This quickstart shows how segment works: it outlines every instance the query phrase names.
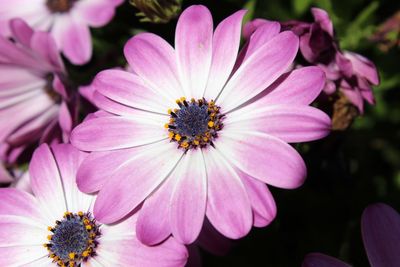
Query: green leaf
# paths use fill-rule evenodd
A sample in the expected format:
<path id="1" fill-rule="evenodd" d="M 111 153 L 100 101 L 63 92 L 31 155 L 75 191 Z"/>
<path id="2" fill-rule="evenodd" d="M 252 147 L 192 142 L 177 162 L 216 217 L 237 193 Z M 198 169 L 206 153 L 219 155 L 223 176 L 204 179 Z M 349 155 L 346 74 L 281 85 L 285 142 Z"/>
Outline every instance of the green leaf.
<path id="1" fill-rule="evenodd" d="M 248 11 L 244 17 L 243 21 L 243 25 L 254 18 L 254 14 L 256 5 L 257 4 L 257 0 L 250 0 L 245 4 L 243 8 Z"/>
<path id="2" fill-rule="evenodd" d="M 292 0 L 292 4 L 295 14 L 301 16 L 299 15 L 303 15 L 309 8 L 313 0 Z"/>

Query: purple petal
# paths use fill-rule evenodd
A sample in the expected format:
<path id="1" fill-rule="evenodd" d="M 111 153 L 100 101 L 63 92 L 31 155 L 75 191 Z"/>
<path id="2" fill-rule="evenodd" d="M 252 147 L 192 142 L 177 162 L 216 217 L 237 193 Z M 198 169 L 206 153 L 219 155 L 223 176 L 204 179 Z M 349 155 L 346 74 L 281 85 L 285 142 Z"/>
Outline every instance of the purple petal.
<path id="1" fill-rule="evenodd" d="M 99 193 L 94 208 L 94 214 L 99 221 L 105 223 L 112 223 L 122 218 L 135 208 L 158 187 L 173 169 L 181 157 L 183 152 L 176 150 L 176 145 L 167 141 L 163 141 L 149 146 L 145 152 L 138 154 L 115 172 Z"/>
<path id="2" fill-rule="evenodd" d="M 215 143 L 216 147 L 236 166 L 241 170 L 251 176 L 273 186 L 290 189 L 300 187 L 303 183 L 306 176 L 306 167 L 304 162 L 296 150 L 291 146 L 279 139 L 265 134 L 250 132 L 235 133 L 224 129 L 220 133 L 219 139 Z"/>
<path id="3" fill-rule="evenodd" d="M 333 24 L 330 18 L 328 13 L 324 10 L 319 8 L 311 8 L 311 13 L 313 14 L 314 18 L 314 19 L 321 27 L 324 31 L 328 32 L 331 37 L 335 36 L 334 35 Z"/>
<path id="4" fill-rule="evenodd" d="M 298 37 L 291 32 L 284 32 L 279 34 L 260 48 L 245 61 L 234 74 L 225 87 L 217 100 L 219 105 L 223 106 L 224 112 L 228 112 L 233 109 L 239 106 L 259 93 L 275 81 L 291 64 L 298 50 Z"/>
<path id="5" fill-rule="evenodd" d="M 361 227 L 364 244 L 371 266 L 376 267 L 396 266 L 400 266 L 400 256 L 399 252 L 400 242 L 400 216 L 398 212 L 388 205 L 382 203 L 378 203 L 369 206 L 364 210 L 361 221 Z"/>
<path id="6" fill-rule="evenodd" d="M 211 69 L 209 75 L 204 97 L 207 99 L 215 99 L 228 79 L 236 60 L 240 42 L 240 33 L 242 20 L 245 13 L 245 11 L 241 10 L 228 17 L 219 24 L 216 29 L 213 37 Z"/>
<path id="7" fill-rule="evenodd" d="M 207 176 L 203 156 L 201 150 L 187 152 L 183 157 L 181 161 L 171 175 L 170 179 L 172 178 L 178 180 L 171 197 L 170 221 L 173 236 L 180 242 L 187 244 L 194 242 L 198 236 L 202 227 L 205 214 L 207 195 Z"/>
<path id="8" fill-rule="evenodd" d="M 61 57 L 58 51 L 58 49 L 54 40 L 50 34 L 46 32 L 35 32 L 32 36 L 30 45 L 33 50 L 40 55 L 43 59 L 54 67 L 56 71 L 63 72 L 64 68 L 63 61 L 62 63 Z"/>
<path id="9" fill-rule="evenodd" d="M 345 51 L 344 56 L 351 61 L 353 68 L 354 72 L 355 72 L 359 75 L 364 77 L 372 83 L 372 84 L 377 85 L 379 84 L 379 78 L 378 73 L 376 67 L 373 62 L 366 58 L 358 54 L 350 52 L 346 52 Z"/>
<path id="10" fill-rule="evenodd" d="M 212 53 L 213 23 L 211 13 L 205 6 L 199 5 L 192 5 L 183 12 L 179 18 L 176 29 L 175 40 L 175 46 L 180 77 L 184 91 L 187 96 L 198 98 L 202 97 L 205 89 L 211 65 Z"/>
<path id="11" fill-rule="evenodd" d="M 302 267 L 350 267 L 352 266 L 348 264 L 330 256 L 319 253 L 311 253 L 306 255 L 304 260 L 302 264 Z"/>
<path id="12" fill-rule="evenodd" d="M 240 238 L 244 236 L 250 231 L 252 224 L 252 213 L 250 201 L 244 186 L 238 175 L 230 165 L 217 150 L 211 149 L 203 151 L 208 177 L 207 207 L 206 212 L 207 217 L 213 226 L 221 233 L 227 237 L 234 239 Z"/>

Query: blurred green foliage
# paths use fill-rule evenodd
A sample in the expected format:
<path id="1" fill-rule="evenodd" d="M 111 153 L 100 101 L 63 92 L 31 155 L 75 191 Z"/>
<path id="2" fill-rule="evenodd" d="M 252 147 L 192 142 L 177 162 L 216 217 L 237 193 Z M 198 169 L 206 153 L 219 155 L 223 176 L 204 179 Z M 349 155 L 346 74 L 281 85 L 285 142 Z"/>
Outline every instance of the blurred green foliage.
<path id="1" fill-rule="evenodd" d="M 400 52 L 398 46 L 386 51 L 379 50 L 377 44 L 371 41 L 371 37 L 381 24 L 400 9 L 400 1 L 392 0 L 373 1 L 361 0 L 336 1 L 330 0 L 211 0 L 205 1 L 183 0 L 183 8 L 193 4 L 205 4 L 212 12 L 216 24 L 238 9 L 245 8 L 249 10 L 245 19 L 264 18 L 271 20 L 297 20 L 312 21 L 310 7 L 319 7 L 328 11 L 334 23 L 337 38 L 342 49 L 354 51 L 371 59 L 377 65 L 382 83 L 374 89 L 377 104 L 373 106 L 367 106 L 365 114 L 357 119 L 349 131 L 332 133 L 327 139 L 299 146 L 308 167 L 308 179 L 301 188 L 289 191 L 272 188 L 278 207 L 278 217 L 269 227 L 261 229 L 253 229 L 249 236 L 241 240 L 235 241 L 232 251 L 225 257 L 218 257 L 202 251 L 204 266 L 300 266 L 304 255 L 310 252 L 322 252 L 342 259 L 356 266 L 368 266 L 366 255 L 362 243 L 360 229 L 360 220 L 363 209 L 369 204 L 380 201 L 385 202 L 400 211 Z M 99 70 L 114 67 L 125 67 L 125 60 L 123 56 L 123 45 L 132 35 L 141 31 L 155 32 L 173 44 L 176 20 L 160 25 L 141 23 L 135 14 L 138 10 L 126 3 L 118 9 L 117 14 L 112 23 L 103 28 L 92 30 L 94 42 L 94 57 L 91 63 L 82 67 L 67 66 L 74 81 L 78 84 L 88 84 Z"/>

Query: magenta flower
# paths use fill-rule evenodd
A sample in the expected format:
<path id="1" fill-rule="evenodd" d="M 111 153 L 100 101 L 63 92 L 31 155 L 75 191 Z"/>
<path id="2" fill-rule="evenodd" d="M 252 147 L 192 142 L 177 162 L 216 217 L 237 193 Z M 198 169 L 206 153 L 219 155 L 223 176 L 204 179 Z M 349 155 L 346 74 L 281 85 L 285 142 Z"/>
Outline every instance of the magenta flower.
<path id="1" fill-rule="evenodd" d="M 73 98 L 63 85 L 66 76 L 63 64 L 53 39 L 47 32 L 33 31 L 23 20 L 15 19 L 10 22 L 14 42 L 0 36 L 0 67 L 1 71 L 0 84 L 0 157 L 4 162 L 14 162 L 27 147 L 38 140 L 42 142 L 67 141 L 73 124 L 73 111 L 75 107 L 72 102 Z"/>
<path id="2" fill-rule="evenodd" d="M 325 79 L 323 71 L 316 67 L 304 68 L 285 74 L 298 51 L 298 37 L 291 32 L 274 32 L 264 39 L 265 44 L 255 49 L 250 45 L 239 67 L 233 72 L 239 47 L 241 26 L 244 11 L 239 11 L 222 21 L 213 33 L 212 17 L 206 6 L 190 6 L 181 15 L 176 28 L 175 49 L 158 36 L 150 33 L 138 34 L 127 42 L 124 50 L 126 58 L 134 73 L 118 70 L 107 70 L 98 74 L 94 81 L 95 91 L 93 98 L 97 106 L 102 110 L 75 128 L 71 136 L 72 144 L 82 150 L 92 152 L 84 162 L 79 170 L 77 179 L 79 188 L 85 192 L 100 191 L 94 207 L 95 214 L 100 221 L 106 223 L 116 222 L 142 203 L 136 227 L 139 240 L 147 244 L 155 244 L 165 239 L 171 234 L 183 243 L 191 243 L 198 237 L 205 215 L 218 231 L 229 238 L 240 238 L 248 233 L 252 225 L 261 227 L 269 224 L 277 214 L 273 197 L 264 183 L 283 188 L 296 188 L 302 184 L 306 175 L 306 167 L 300 155 L 286 142 L 298 142 L 319 139 L 328 134 L 331 122 L 327 115 L 315 108 L 308 106 L 321 91 Z"/>
<path id="3" fill-rule="evenodd" d="M 300 50 L 301 54 L 307 63 L 302 65 L 313 65 L 321 67 L 325 72 L 327 79 L 324 89 L 324 92 L 329 95 L 339 91 L 344 94 L 351 103 L 356 106 L 361 114 L 364 110 L 364 100 L 371 104 L 375 103 L 371 85 L 379 85 L 379 79 L 376 67 L 370 60 L 356 53 L 341 50 L 335 39 L 333 25 L 327 12 L 318 8 L 312 8 L 311 11 L 314 17 L 314 22 L 310 23 L 299 21 L 281 22 L 283 30 L 290 30 L 300 37 Z M 267 29 L 277 27 L 276 22 L 260 19 L 255 19 L 244 26 L 244 35 L 247 40 L 255 30 L 262 26 Z M 267 30 L 264 34 L 268 34 Z"/>
<path id="4" fill-rule="evenodd" d="M 375 102 L 372 90 L 372 85 L 379 85 L 379 79 L 376 67 L 371 61 L 364 57 L 355 53 L 341 50 L 335 39 L 333 24 L 327 12 L 318 8 L 312 8 L 311 11 L 315 20 L 313 23 L 309 23 L 298 21 L 291 21 L 282 23 L 284 29 L 294 31 L 300 38 L 300 51 L 305 60 L 310 64 L 319 66 L 325 71 L 327 78 L 327 82 L 324 90 L 326 94 L 331 94 L 339 90 L 345 95 L 352 104 L 357 107 L 361 114 L 364 110 L 364 100 L 373 105 Z"/>
<path id="5" fill-rule="evenodd" d="M 136 214 L 117 224 L 109 225 L 100 225 L 91 211 L 96 196 L 81 193 L 76 186 L 76 173 L 79 166 L 86 155 L 69 145 L 64 144 L 51 146 L 51 149 L 44 143 L 34 153 L 29 169 L 34 196 L 19 189 L 0 189 L 0 199 L 2 204 L 0 208 L 0 266 L 80 266 L 84 267 L 95 266 L 184 266 L 187 256 L 186 248 L 171 238 L 164 243 L 154 247 L 143 246 L 137 239 L 134 230 L 137 218 Z"/>
<path id="6" fill-rule="evenodd" d="M 77 64 L 84 64 L 90 60 L 92 53 L 92 45 L 89 27 L 101 27 L 108 23 L 114 15 L 116 7 L 121 4 L 124 0 L 20 0 L 14 1 L 0 0 L 0 34 L 8 36 L 13 32 L 9 25 L 9 20 L 15 18 L 21 18 L 27 21 L 29 25 L 36 29 L 50 31 L 56 42 L 57 46 L 72 63 Z"/>

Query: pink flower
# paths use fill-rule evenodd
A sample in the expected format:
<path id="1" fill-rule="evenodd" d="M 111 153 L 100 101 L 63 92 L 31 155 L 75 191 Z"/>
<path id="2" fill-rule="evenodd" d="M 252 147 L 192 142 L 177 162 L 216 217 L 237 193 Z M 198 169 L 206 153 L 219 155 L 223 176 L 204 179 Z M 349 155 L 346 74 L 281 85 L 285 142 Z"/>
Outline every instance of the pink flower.
<path id="1" fill-rule="evenodd" d="M 222 21 L 213 33 L 212 16 L 206 7 L 199 5 L 190 7 L 183 12 L 178 21 L 175 40 L 175 49 L 158 36 L 150 33 L 138 34 L 127 42 L 124 50 L 126 58 L 134 73 L 118 70 L 107 70 L 98 74 L 94 81 L 95 91 L 93 96 L 95 104 L 102 110 L 72 130 L 71 143 L 81 150 L 93 152 L 86 158 L 79 170 L 77 180 L 79 188 L 85 192 L 100 191 L 94 209 L 95 214 L 101 222 L 110 223 L 119 220 L 143 202 L 136 227 L 138 238 L 146 244 L 155 244 L 165 239 L 171 234 L 183 243 L 191 243 L 198 237 L 205 215 L 218 231 L 229 238 L 240 238 L 248 233 L 252 225 L 260 227 L 268 225 L 276 215 L 275 202 L 265 183 L 282 188 L 296 188 L 302 184 L 306 175 L 306 167 L 300 155 L 287 142 L 311 141 L 323 137 L 329 133 L 330 121 L 327 115 L 315 108 L 308 106 L 321 91 L 325 79 L 323 71 L 316 67 L 304 68 L 285 73 L 296 55 L 298 48 L 298 37 L 291 32 L 273 32 L 261 47 L 252 50 L 252 42 L 241 64 L 233 74 L 239 48 L 241 24 L 245 11 L 239 11 Z"/>
<path id="2" fill-rule="evenodd" d="M 62 81 L 67 80 L 63 64 L 53 39 L 47 32 L 33 31 L 23 20 L 15 19 L 10 22 L 12 33 L 13 41 L 0 36 L 0 67 L 1 71 L 0 84 L 0 159 L 9 162 L 14 162 L 23 151 L 33 143 L 38 141 L 49 142 L 67 140 L 73 124 L 73 116 L 70 111 L 74 109 L 73 98 L 65 88 Z"/>
<path id="3" fill-rule="evenodd" d="M 121 4 L 124 0 L 14 0 L 16 1 L 0 0 L 0 34 L 9 36 L 13 30 L 9 27 L 9 20 L 15 18 L 21 18 L 27 21 L 29 25 L 36 29 L 50 31 L 56 42 L 58 47 L 73 64 L 84 64 L 90 60 L 92 53 L 92 45 L 89 27 L 101 27 L 108 23 L 114 15 L 116 7 Z"/>
<path id="4" fill-rule="evenodd" d="M 166 242 L 155 247 L 148 247 L 143 245 L 138 241 L 134 232 L 137 216 L 132 216 L 125 220 L 113 225 L 102 225 L 97 222 L 92 212 L 92 205 L 96 197 L 82 193 L 78 189 L 75 181 L 77 169 L 86 155 L 69 145 L 55 145 L 50 148 L 44 143 L 34 153 L 29 169 L 32 188 L 34 195 L 18 189 L 0 189 L 0 200 L 2 204 L 0 208 L 0 266 L 80 266 L 84 267 L 95 266 L 182 266 L 186 263 L 187 253 L 186 248 L 170 238 Z"/>

